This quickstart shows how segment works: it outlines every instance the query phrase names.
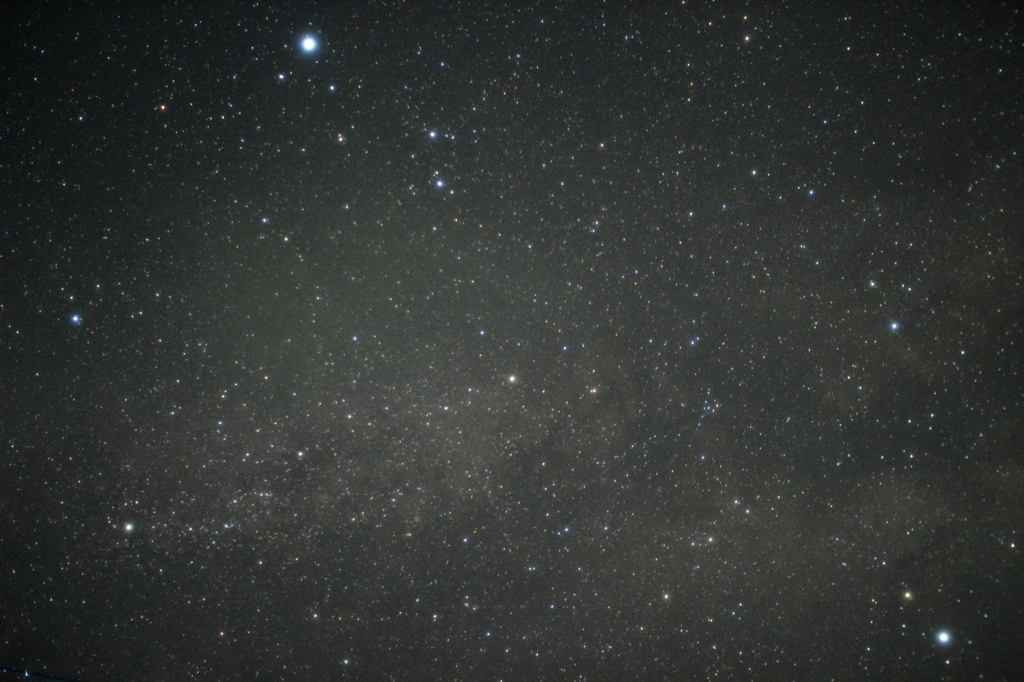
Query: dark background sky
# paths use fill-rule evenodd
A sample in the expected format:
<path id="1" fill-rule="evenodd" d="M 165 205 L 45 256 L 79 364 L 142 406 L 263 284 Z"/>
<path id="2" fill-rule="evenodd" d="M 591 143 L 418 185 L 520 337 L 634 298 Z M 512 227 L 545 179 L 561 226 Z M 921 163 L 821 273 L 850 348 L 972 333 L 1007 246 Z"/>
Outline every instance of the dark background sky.
<path id="1" fill-rule="evenodd" d="M 1024 410 L 1021 349 L 1024 314 L 1024 16 L 1009 3 L 406 3 L 36 2 L 4 19 L 0 89 L 0 665 L 82 680 L 297 679 L 1005 679 L 1024 678 Z"/>

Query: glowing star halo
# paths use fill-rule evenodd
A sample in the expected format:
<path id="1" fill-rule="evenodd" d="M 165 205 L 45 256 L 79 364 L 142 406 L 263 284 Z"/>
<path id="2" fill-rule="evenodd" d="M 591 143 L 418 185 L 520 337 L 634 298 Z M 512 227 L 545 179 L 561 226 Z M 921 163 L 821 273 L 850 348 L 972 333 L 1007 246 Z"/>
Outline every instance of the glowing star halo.
<path id="1" fill-rule="evenodd" d="M 306 52 L 311 52 L 315 50 L 317 46 L 317 40 L 309 35 L 301 40 L 301 45 L 302 49 Z"/>

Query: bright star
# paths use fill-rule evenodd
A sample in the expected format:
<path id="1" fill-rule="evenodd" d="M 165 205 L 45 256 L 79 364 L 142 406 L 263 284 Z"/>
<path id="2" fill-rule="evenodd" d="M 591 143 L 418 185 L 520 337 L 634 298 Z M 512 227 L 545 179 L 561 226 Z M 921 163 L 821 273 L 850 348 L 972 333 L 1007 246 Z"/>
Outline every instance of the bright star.
<path id="1" fill-rule="evenodd" d="M 134 529 L 134 524 L 131 522 L 127 522 L 124 527 L 125 531 L 131 533 Z"/>
<path id="2" fill-rule="evenodd" d="M 895 321 L 891 321 L 889 326 L 891 331 L 895 332 L 899 330 L 900 326 L 899 322 Z"/>
<path id="3" fill-rule="evenodd" d="M 315 50 L 317 46 L 317 41 L 312 36 L 308 36 L 303 38 L 301 42 L 302 49 L 307 52 L 311 52 Z"/>
<path id="4" fill-rule="evenodd" d="M 81 318 L 79 314 L 74 314 L 69 318 L 72 323 L 77 325 L 81 323 Z"/>
<path id="5" fill-rule="evenodd" d="M 516 375 L 510 375 L 508 378 L 509 383 L 516 383 L 517 379 Z"/>
<path id="6" fill-rule="evenodd" d="M 952 640 L 951 634 L 947 631 L 943 630 L 938 632 L 936 638 L 940 644 L 949 644 Z"/>

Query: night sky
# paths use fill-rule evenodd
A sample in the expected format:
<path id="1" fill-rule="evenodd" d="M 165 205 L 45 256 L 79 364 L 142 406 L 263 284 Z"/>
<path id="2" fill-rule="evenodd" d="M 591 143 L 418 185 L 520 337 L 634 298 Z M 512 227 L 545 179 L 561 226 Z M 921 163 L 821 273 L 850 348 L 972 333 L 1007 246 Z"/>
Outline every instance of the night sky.
<path id="1" fill-rule="evenodd" d="M 78 680 L 749 680 L 1024 680 L 1024 15 L 1009 3 L 594 3 L 395 2 L 242 3 L 40 2 L 5 11 L 0 83 L 0 665 Z"/>

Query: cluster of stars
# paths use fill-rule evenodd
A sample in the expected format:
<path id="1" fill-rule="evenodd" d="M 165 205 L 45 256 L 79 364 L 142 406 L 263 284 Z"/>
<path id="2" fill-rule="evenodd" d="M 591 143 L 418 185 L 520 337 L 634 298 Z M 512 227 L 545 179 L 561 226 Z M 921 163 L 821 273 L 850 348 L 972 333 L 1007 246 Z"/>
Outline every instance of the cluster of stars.
<path id="1" fill-rule="evenodd" d="M 5 449 L 1 494 L 10 501 L 8 653 L 82 678 L 131 676 L 143 651 L 156 679 L 188 662 L 187 676 L 337 677 L 340 666 L 391 679 L 506 679 L 843 678 L 858 659 L 864 677 L 927 678 L 940 658 L 971 679 L 1002 679 L 997 659 L 1021 629 L 1014 458 L 1020 419 L 1016 185 L 1024 153 L 1016 119 L 994 113 L 1019 110 L 1017 16 L 974 21 L 969 13 L 904 13 L 865 23 L 848 12 L 801 12 L 780 3 L 748 15 L 679 3 L 652 18 L 573 5 L 544 8 L 321 7 L 295 25 L 284 10 L 197 7 L 169 41 L 157 22 L 122 23 L 108 10 L 54 26 L 36 8 L 10 51 L 12 141 L 5 179 L 12 217 L 1 280 Z M 150 45 L 167 78 L 137 65 L 138 45 Z M 842 603 L 844 618 L 808 620 Z"/>

